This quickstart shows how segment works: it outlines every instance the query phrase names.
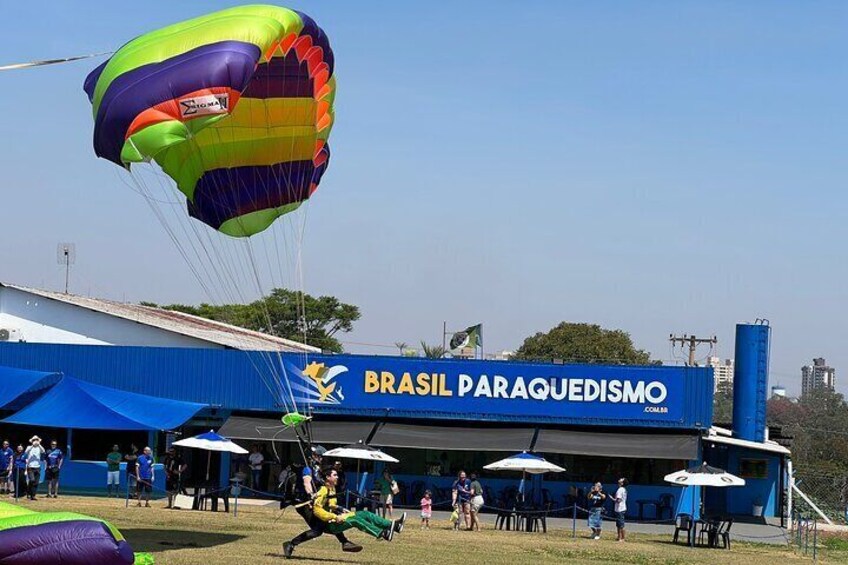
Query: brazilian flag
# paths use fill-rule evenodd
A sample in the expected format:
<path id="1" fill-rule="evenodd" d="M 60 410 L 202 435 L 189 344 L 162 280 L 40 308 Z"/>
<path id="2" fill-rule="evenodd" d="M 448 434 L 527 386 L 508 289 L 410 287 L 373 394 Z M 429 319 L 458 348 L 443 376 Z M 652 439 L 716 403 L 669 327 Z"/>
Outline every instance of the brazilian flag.
<path id="1" fill-rule="evenodd" d="M 476 348 L 482 344 L 482 337 L 481 330 L 482 324 L 477 324 L 466 329 L 466 330 L 454 333 L 450 341 L 450 350 L 460 350 L 466 348 Z"/>

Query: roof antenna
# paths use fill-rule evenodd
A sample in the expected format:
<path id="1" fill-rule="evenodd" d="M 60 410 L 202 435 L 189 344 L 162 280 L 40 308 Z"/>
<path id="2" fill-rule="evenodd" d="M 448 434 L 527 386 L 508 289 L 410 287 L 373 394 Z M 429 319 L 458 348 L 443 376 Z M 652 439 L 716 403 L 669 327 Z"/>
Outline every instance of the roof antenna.
<path id="1" fill-rule="evenodd" d="M 59 243 L 57 246 L 57 263 L 65 266 L 65 278 L 64 293 L 68 295 L 70 266 L 74 264 L 76 258 L 75 243 Z"/>

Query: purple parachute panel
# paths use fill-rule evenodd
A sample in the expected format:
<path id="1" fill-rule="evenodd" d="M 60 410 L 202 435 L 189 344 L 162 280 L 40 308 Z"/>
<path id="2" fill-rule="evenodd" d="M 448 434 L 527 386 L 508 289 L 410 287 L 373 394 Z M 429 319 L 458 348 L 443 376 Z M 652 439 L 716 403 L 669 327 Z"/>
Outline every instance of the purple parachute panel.
<path id="1" fill-rule="evenodd" d="M 4 565 L 131 565 L 135 562 L 133 552 L 127 541 L 117 541 L 106 525 L 101 522 L 93 520 L 73 520 L 46 523 L 38 525 L 16 527 L 0 531 L 0 562 Z"/>

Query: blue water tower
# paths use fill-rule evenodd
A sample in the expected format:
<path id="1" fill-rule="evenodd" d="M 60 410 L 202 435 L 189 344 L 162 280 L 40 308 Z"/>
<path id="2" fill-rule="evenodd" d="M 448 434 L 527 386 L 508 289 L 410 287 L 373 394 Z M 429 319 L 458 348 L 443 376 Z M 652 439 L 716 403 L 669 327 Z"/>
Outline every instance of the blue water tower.
<path id="1" fill-rule="evenodd" d="M 770 332 L 770 326 L 764 321 L 763 323 L 747 324 L 737 324 L 736 329 L 734 379 L 733 388 L 733 412 L 732 433 L 733 437 L 750 441 L 763 442 L 765 438 Z"/>

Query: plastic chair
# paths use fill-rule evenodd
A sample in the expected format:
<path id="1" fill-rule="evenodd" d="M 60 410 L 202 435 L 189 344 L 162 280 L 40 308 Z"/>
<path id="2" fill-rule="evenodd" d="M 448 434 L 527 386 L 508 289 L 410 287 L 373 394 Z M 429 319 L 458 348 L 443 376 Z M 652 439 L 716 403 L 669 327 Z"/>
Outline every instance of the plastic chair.
<path id="1" fill-rule="evenodd" d="M 504 529 L 508 531 L 513 529 L 514 522 L 517 518 L 515 512 L 508 510 L 504 510 L 498 509 L 495 522 L 495 529 L 502 530 Z M 516 523 L 514 529 L 518 529 Z"/>
<path id="2" fill-rule="evenodd" d="M 675 529 L 673 537 L 673 543 L 677 543 L 680 531 L 685 531 L 687 534 L 687 544 L 690 538 L 693 534 L 694 521 L 691 515 L 682 513 L 677 515 L 675 522 Z"/>
<path id="3" fill-rule="evenodd" d="M 660 495 L 658 503 L 656 507 L 656 514 L 657 520 L 662 520 L 665 510 L 668 510 L 669 518 L 670 520 L 672 518 L 674 510 L 673 506 L 674 500 L 674 495 L 669 493 L 665 493 Z"/>
<path id="4" fill-rule="evenodd" d="M 717 530 L 715 536 L 715 546 L 718 547 L 718 542 L 721 540 L 722 548 L 726 549 L 730 549 L 730 530 L 732 526 L 733 522 L 733 518 L 729 518 L 721 524 Z"/>
<path id="5" fill-rule="evenodd" d="M 711 547 L 715 545 L 715 541 L 717 532 L 721 526 L 721 521 L 715 518 L 710 518 L 695 523 L 695 527 L 698 523 L 702 524 L 697 536 L 697 541 L 698 545 L 704 545 L 704 538 L 706 535 L 707 541 L 706 545 Z"/>

